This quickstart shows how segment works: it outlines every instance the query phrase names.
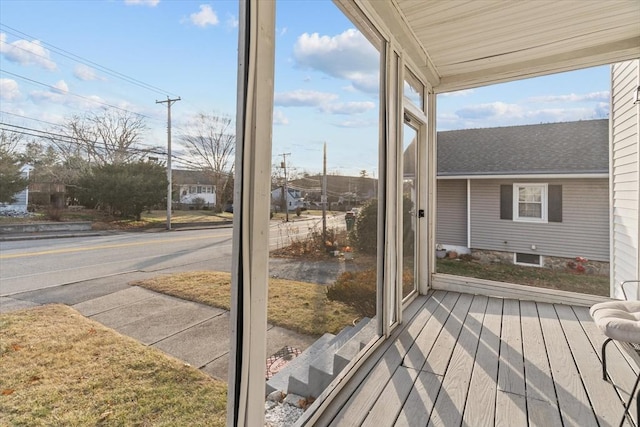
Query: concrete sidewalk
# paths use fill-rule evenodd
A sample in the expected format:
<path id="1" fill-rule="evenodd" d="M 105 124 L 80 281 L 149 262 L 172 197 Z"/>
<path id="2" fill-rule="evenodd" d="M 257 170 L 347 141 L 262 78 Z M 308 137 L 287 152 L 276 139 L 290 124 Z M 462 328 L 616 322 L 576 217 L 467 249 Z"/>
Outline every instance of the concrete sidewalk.
<path id="1" fill-rule="evenodd" d="M 183 300 L 148 290 L 140 287 L 124 285 L 113 292 L 70 305 L 82 314 L 140 342 L 145 345 L 156 348 L 203 371 L 211 376 L 227 382 L 230 338 L 229 333 L 229 311 Z M 295 347 L 302 351 L 312 344 L 316 339 L 269 324 L 267 334 L 267 356 L 275 353 L 286 346 Z M 24 299 L 4 298 L 0 299 L 1 312 L 41 305 L 32 298 Z"/>

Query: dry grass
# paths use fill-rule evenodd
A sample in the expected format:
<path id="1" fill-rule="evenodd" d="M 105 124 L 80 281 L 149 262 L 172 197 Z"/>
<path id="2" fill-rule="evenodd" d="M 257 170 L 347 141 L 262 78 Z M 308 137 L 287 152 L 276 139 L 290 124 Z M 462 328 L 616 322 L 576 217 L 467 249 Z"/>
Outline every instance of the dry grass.
<path id="1" fill-rule="evenodd" d="M 354 310 L 341 303 L 329 301 L 326 295 L 326 286 L 314 284 L 280 279 L 269 279 L 268 321 L 275 325 L 304 334 L 318 336 L 326 332 L 335 333 L 352 323 L 358 315 Z M 188 272 L 156 277 L 152 279 L 131 283 L 145 288 L 184 299 L 226 309 L 230 309 L 230 290 L 231 274 L 222 272 Z"/>
<path id="2" fill-rule="evenodd" d="M 90 209 L 82 209 L 76 210 L 70 209 L 66 209 L 58 210 L 59 218 L 55 219 L 51 218 L 45 211 L 38 212 L 27 218 L 9 217 L 0 216 L 0 224 L 19 224 L 39 222 L 50 222 L 92 221 L 94 229 L 104 230 L 111 229 L 141 229 L 164 226 L 166 223 L 166 210 L 155 210 L 150 212 L 146 211 L 142 213 L 140 222 L 130 218 L 125 218 L 111 217 L 107 213 Z M 197 223 L 204 223 L 227 222 L 233 220 L 233 215 L 229 213 L 215 213 L 211 210 L 191 211 L 176 210 L 172 212 L 172 224 Z"/>
<path id="3" fill-rule="evenodd" d="M 132 339 L 118 334 L 94 321 L 87 319 L 71 308 L 61 305 L 51 305 L 0 315 L 0 425 L 33 426 L 96 426 L 101 425 L 176 426 L 198 425 L 223 426 L 226 420 L 226 385 L 154 349 L 146 347 Z"/>
<path id="4" fill-rule="evenodd" d="M 228 221 L 233 219 L 233 214 L 224 212 L 220 213 L 215 213 L 210 210 L 201 210 L 197 211 L 183 210 L 173 210 L 171 216 L 172 223 L 212 222 Z M 166 211 L 160 210 L 154 210 L 154 211 L 142 213 L 142 220 L 147 222 L 156 223 L 166 223 Z"/>

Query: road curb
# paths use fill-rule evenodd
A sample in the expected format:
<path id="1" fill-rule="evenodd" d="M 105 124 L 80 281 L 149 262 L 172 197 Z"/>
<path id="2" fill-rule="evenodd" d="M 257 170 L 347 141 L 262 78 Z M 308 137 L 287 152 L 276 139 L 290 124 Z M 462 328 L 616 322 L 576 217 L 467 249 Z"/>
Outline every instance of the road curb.
<path id="1" fill-rule="evenodd" d="M 62 238 L 85 237 L 102 236 L 112 234 L 111 232 L 79 232 L 75 233 L 46 234 L 20 234 L 5 236 L 0 235 L 0 242 L 5 241 L 12 241 L 35 240 L 53 239 Z"/>

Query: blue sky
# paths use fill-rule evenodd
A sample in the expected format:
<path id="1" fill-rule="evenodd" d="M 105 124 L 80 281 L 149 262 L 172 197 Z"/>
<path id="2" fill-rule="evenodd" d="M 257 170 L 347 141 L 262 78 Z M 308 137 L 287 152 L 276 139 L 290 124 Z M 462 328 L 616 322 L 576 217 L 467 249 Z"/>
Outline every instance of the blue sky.
<path id="1" fill-rule="evenodd" d="M 233 117 L 235 113 L 238 3 L 234 1 L 118 0 L 37 1 L 3 0 L 0 4 L 0 122 L 42 131 L 72 115 L 111 106 L 144 115 L 149 130 L 144 137 L 145 144 L 166 146 L 166 104 L 159 105 L 154 101 L 179 96 L 183 99 L 172 107 L 174 148 L 178 156 L 183 156 L 178 137 L 189 130 L 189 123 L 196 113 L 204 112 Z M 279 163 L 284 152 L 292 172 L 317 172 L 321 170 L 323 143 L 327 142 L 329 173 L 357 175 L 362 169 L 375 176 L 377 168 L 377 135 L 378 103 L 377 70 L 378 53 L 330 1 L 305 1 L 283 0 L 277 3 L 276 70 L 273 140 L 273 163 Z M 603 118 L 608 116 L 609 66 L 442 95 L 438 99 L 438 130 L 445 130 Z"/>

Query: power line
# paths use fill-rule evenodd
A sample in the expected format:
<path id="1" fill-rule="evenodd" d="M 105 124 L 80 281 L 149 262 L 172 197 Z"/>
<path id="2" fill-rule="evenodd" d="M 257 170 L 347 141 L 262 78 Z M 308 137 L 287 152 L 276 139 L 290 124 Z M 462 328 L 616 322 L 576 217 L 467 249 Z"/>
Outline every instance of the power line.
<path id="1" fill-rule="evenodd" d="M 51 131 L 44 131 L 39 129 L 24 127 L 8 123 L 0 122 L 0 125 L 10 126 L 16 128 L 27 130 L 34 132 L 38 132 L 45 135 L 49 137 L 57 137 L 70 139 L 70 143 L 77 143 L 79 138 L 72 136 L 61 134 L 57 134 Z M 145 147 L 149 147 L 155 149 L 158 147 L 154 146 L 139 142 L 138 141 L 137 145 Z M 105 141 L 83 140 L 83 141 L 88 142 L 94 144 L 100 144 Z M 33 120 L 40 121 L 44 123 L 50 123 L 43 121 L 36 119 L 31 119 Z M 51 123 L 52 125 L 57 126 L 61 126 L 56 124 Z M 24 116 L 18 116 L 20 117 L 29 118 Z"/>
<path id="2" fill-rule="evenodd" d="M 103 142 L 99 141 L 82 141 L 75 137 L 26 127 L 0 122 L 0 129 L 6 131 L 27 136 L 31 136 L 37 138 L 43 138 L 51 141 L 69 144 L 81 145 L 87 143 L 92 144 L 96 144 L 93 149 L 104 151 L 108 151 L 107 147 L 102 147 Z M 148 153 L 162 155 L 166 155 L 164 151 L 159 151 L 157 147 L 144 148 L 132 147 L 127 147 L 122 150 L 134 153 Z"/>
<path id="3" fill-rule="evenodd" d="M 154 119 L 141 113 L 135 112 L 110 104 L 93 99 L 74 93 L 70 91 L 64 91 L 59 89 L 54 86 L 49 85 L 27 77 L 4 70 L 0 70 L 0 73 L 4 73 L 26 81 L 43 86 L 63 94 L 71 95 L 90 102 L 99 104 L 115 109 L 125 112 L 137 115 L 149 119 Z"/>
<path id="4" fill-rule="evenodd" d="M 68 135 L 58 134 L 53 132 L 6 123 L 0 121 L 0 126 L 8 126 L 15 129 L 1 128 L 7 131 L 37 138 L 44 138 L 50 140 L 55 140 L 57 137 L 59 142 L 74 144 L 82 144 L 76 138 Z M 172 153 L 171 158 L 182 164 L 197 168 L 203 167 L 199 164 L 182 156 Z M 148 145 L 150 144 L 137 143 L 138 146 L 149 147 L 145 149 L 135 149 L 141 152 L 147 152 L 151 154 L 167 155 L 166 151 L 158 151 L 159 147 Z M 13 113 L 0 110 L 0 114 L 6 114 L 55 126 L 61 126 L 58 124 Z M 101 144 L 97 141 L 87 141 L 96 144 Z"/>
<path id="5" fill-rule="evenodd" d="M 24 127 L 19 126 L 6 123 L 0 122 L 0 130 L 31 137 L 43 139 L 54 142 L 81 145 L 83 142 L 73 137 L 67 135 L 57 134 L 47 131 Z M 167 152 L 162 150 L 158 147 L 143 148 L 129 147 L 124 150 L 130 153 L 143 154 L 153 154 L 161 156 L 166 156 Z M 181 165 L 196 169 L 201 169 L 200 165 L 191 160 L 172 153 L 171 158 Z M 95 149 L 105 153 L 106 149 L 98 145 Z M 100 144 L 100 142 L 94 141 L 87 141 L 91 143 Z M 139 143 L 137 145 L 144 145 Z"/>
<path id="6" fill-rule="evenodd" d="M 30 117 L 6 111 L 0 110 L 0 114 L 4 114 L 13 116 L 29 120 L 35 121 L 53 126 L 59 126 L 59 124 L 54 123 L 43 120 Z"/>
<path id="7" fill-rule="evenodd" d="M 5 31 L 17 37 L 21 36 L 40 41 L 41 44 L 49 48 L 57 54 L 82 64 L 96 68 L 105 73 L 150 91 L 161 94 L 168 94 L 175 95 L 175 94 L 119 72 L 101 65 L 95 62 L 46 42 L 39 38 L 30 35 L 4 24 L 0 23 L 0 27 L 4 27 Z M 37 56 L 41 57 L 45 59 L 50 59 L 43 56 L 14 45 L 10 45 L 14 48 L 18 48 Z"/>

